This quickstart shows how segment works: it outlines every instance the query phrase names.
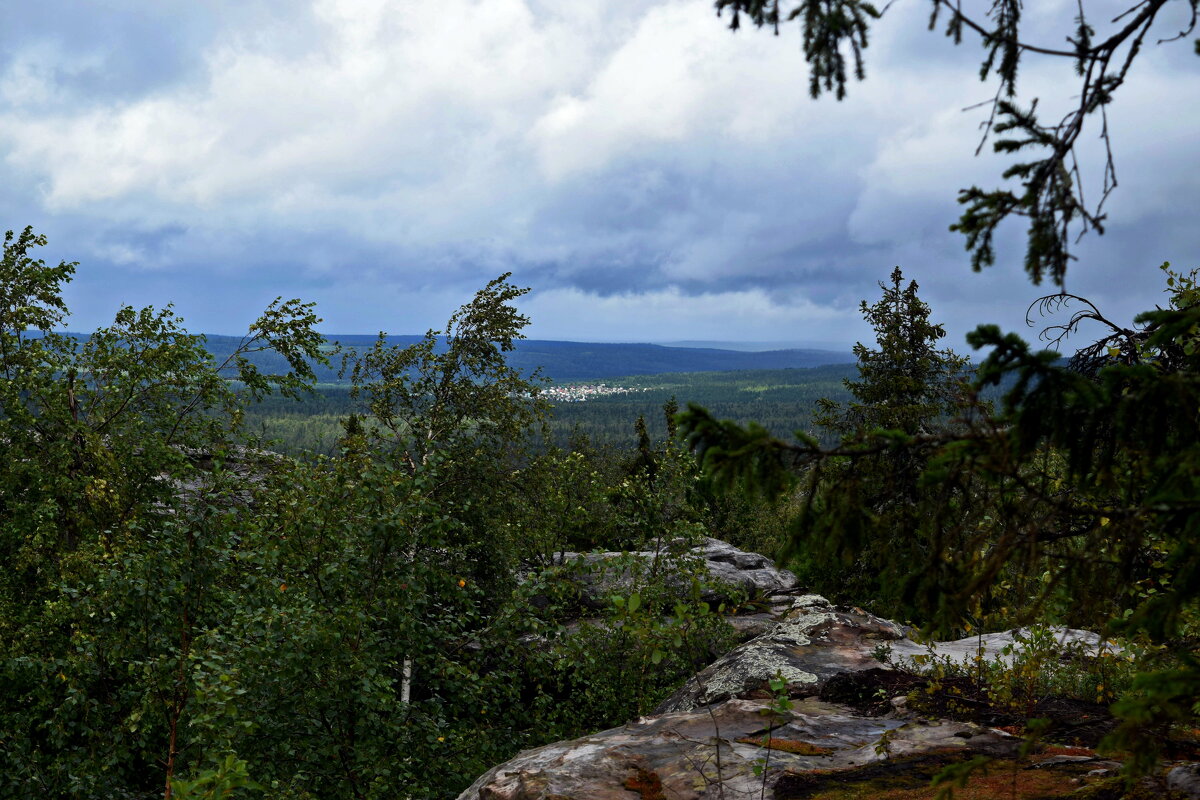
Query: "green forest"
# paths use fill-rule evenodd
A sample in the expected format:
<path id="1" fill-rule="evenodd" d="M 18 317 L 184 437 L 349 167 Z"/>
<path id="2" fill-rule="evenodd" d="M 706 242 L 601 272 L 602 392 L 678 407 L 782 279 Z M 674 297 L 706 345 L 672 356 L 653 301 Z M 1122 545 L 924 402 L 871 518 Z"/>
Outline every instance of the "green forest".
<path id="1" fill-rule="evenodd" d="M 485 285 L 427 336 L 354 347 L 335 365 L 314 303 L 278 299 L 218 354 L 170 308 L 118 306 L 111 323 L 83 337 L 64 333 L 71 315 L 63 294 L 78 265 L 41 258 L 48 240 L 30 227 L 5 233 L 0 281 L 0 798 L 454 798 L 482 773 L 524 749 L 635 721 L 735 643 L 730 617 L 763 608 L 767 598 L 713 583 L 689 551 L 708 535 L 778 559 L 810 591 L 910 626 L 918 639 L 1063 625 L 1100 632 L 1113 648 L 1069 664 L 1053 690 L 1113 716 L 1099 751 L 1120 758 L 1124 776 L 1091 797 L 1145 797 L 1137 782 L 1168 759 L 1200 758 L 1200 269 L 1162 266 L 1162 303 L 1131 320 L 1111 320 L 1091 302 L 1061 290 L 1080 232 L 1103 227 L 1104 215 L 1080 197 L 1073 148 L 1085 121 L 1110 104 L 1164 0 L 1135 3 L 1112 38 L 1097 42 L 1082 15 L 1070 50 L 1049 54 L 1077 64 L 1081 104 L 1064 123 L 1047 123 L 1014 100 L 1022 3 L 998 0 L 983 32 L 984 72 L 1000 82 L 991 134 L 1000 155 L 1013 158 L 1003 190 L 963 189 L 960 231 L 977 270 L 992 265 L 1002 223 L 1027 225 L 1024 266 L 1032 281 L 1056 284 L 1039 307 L 1067 318 L 1048 332 L 1056 351 L 983 323 L 968 336 L 969 354 L 947 346 L 945 329 L 901 267 L 881 267 L 859 308 L 874 337 L 854 347 L 854 365 L 612 379 L 647 391 L 551 407 L 540 379 L 508 361 L 530 322 L 518 305 L 528 290 L 505 273 Z M 796 3 L 717 0 L 730 25 L 801 25 L 813 94 L 846 92 L 879 11 L 861 0 Z M 973 665 L 983 705 L 1030 711 L 1050 690 L 1028 663 Z M 567 553 L 649 551 L 653 560 L 629 560 L 624 583 L 597 608 L 582 597 L 588 568 Z M 948 3 L 933 2 L 934 22 L 956 40 L 974 23 Z M 1045 728 L 1031 713 L 1015 730 L 1034 748 Z M 346 385 L 318 387 L 319 369 L 338 368 Z M 772 708 L 786 708 L 786 681 L 770 682 Z M 983 762 L 934 779 L 949 785 Z M 653 787 L 637 789 L 643 800 L 665 797 Z"/>
<path id="2" fill-rule="evenodd" d="M 849 394 L 842 381 L 858 372 L 853 364 L 807 368 L 645 375 L 605 378 L 605 384 L 638 390 L 630 393 L 599 396 L 580 402 L 553 403 L 544 421 L 546 444 L 566 448 L 572 440 L 582 437 L 599 447 L 632 448 L 639 440 L 634 422 L 642 416 L 653 438 L 663 439 L 668 431 L 660 409 L 672 399 L 699 403 L 721 417 L 745 423 L 756 420 L 781 437 L 790 435 L 795 427 L 809 429 L 820 399 L 844 400 Z M 312 391 L 297 398 L 267 397 L 244 410 L 245 428 L 262 438 L 263 447 L 292 455 L 308 452 L 332 456 L 344 431 L 341 421 L 352 413 L 363 413 L 362 403 L 351 396 L 352 387 L 318 383 Z"/>
<path id="3" fill-rule="evenodd" d="M 54 333 L 68 312 L 60 293 L 75 267 L 36 259 L 44 239 L 28 230 L 5 236 L 0 354 L 3 359 L 2 576 L 0 580 L 2 793 L 72 797 L 453 797 L 478 774 L 521 749 L 613 726 L 643 714 L 732 642 L 726 615 L 761 599 L 730 590 L 720 606 L 700 598 L 706 579 L 685 554 L 705 534 L 782 557 L 810 589 L 940 633 L 997 630 L 1035 621 L 1102 629 L 1138 659 L 1115 674 L 1105 666 L 1078 691 L 1112 705 L 1123 720 L 1110 744 L 1152 765 L 1160 749 L 1196 723 L 1197 562 L 1194 501 L 1196 273 L 1165 272 L 1171 306 L 1080 351 L 1069 363 L 984 327 L 973 338 L 991 351 L 977 367 L 939 344 L 945 334 L 898 267 L 863 312 L 878 340 L 856 347 L 857 367 L 639 379 L 654 390 L 549 409 L 536 384 L 507 365 L 504 355 L 528 321 L 512 304 L 525 292 L 501 275 L 455 313 L 442 331 L 406 347 L 379 342 L 350 359 L 350 388 L 312 393 L 311 360 L 323 357 L 313 306 L 292 300 L 271 305 L 221 364 L 170 310 L 119 308 L 113 324 L 83 340 Z M 599 612 L 585 607 L 562 552 L 658 549 L 665 557 Z M 329 453 L 264 450 L 258 429 L 278 421 L 286 402 L 340 430 Z M 796 423 L 795 436 L 715 417 L 689 397 L 740 415 Z M 264 373 L 247 355 L 270 347 L 291 369 Z M 562 445 L 545 425 L 565 408 L 597 410 L 558 420 L 571 431 Z M 996 403 L 981 390 L 1004 385 Z"/>

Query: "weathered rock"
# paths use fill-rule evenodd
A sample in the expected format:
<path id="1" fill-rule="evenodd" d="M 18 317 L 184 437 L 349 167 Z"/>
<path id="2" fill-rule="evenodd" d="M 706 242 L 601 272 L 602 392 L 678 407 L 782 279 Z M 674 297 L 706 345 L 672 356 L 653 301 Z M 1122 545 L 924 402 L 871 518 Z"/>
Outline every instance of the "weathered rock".
<path id="1" fill-rule="evenodd" d="M 735 641 L 742 643 L 750 640 L 769 632 L 776 624 L 776 614 L 770 611 L 735 615 L 724 617 L 726 621 L 734 631 Z"/>
<path id="2" fill-rule="evenodd" d="M 793 710 L 779 715 L 760 701 L 732 700 L 706 710 L 660 715 L 586 737 L 529 750 L 482 775 L 458 800 L 548 800 L 560 798 L 631 800 L 638 797 L 642 787 L 656 787 L 658 794 L 642 791 L 641 797 L 668 797 L 674 800 L 700 800 L 704 798 L 776 798 L 775 788 L 781 779 L 817 770 L 838 772 L 899 759 L 983 754 L 1008 758 L 1018 750 L 1022 741 L 1005 733 L 959 722 L 914 722 L 857 716 L 844 707 L 810 699 L 797 703 Z M 769 734 L 771 742 L 770 756 L 762 741 Z"/>
<path id="3" fill-rule="evenodd" d="M 735 697 L 744 697 L 764 689 L 772 678 L 780 674 L 787 682 L 790 696 L 817 695 L 826 682 L 836 675 L 878 667 L 883 657 L 900 666 L 911 665 L 914 658 L 937 657 L 964 664 L 982 653 L 983 658 L 1010 661 L 1021 648 L 1017 630 L 948 642 L 917 643 L 907 636 L 905 627 L 857 609 L 836 608 L 820 595 L 807 595 L 794 599 L 792 608 L 770 630 L 739 646 L 696 675 L 657 708 L 656 713 L 687 711 Z M 1102 641 L 1098 635 L 1082 631 L 1060 630 L 1055 635 L 1064 650 L 1075 647 L 1093 651 Z"/>
<path id="4" fill-rule="evenodd" d="M 1168 771 L 1166 781 L 1168 789 L 1179 793 L 1190 800 L 1200 800 L 1200 762 L 1177 766 Z"/>
<path id="5" fill-rule="evenodd" d="M 871 655 L 879 645 L 895 643 L 903 639 L 903 629 L 894 623 L 864 613 L 838 612 L 820 595 L 805 595 L 795 600 L 792 609 L 767 632 L 738 647 L 696 675 L 657 708 L 657 713 L 689 710 L 763 689 L 773 677 L 780 675 L 788 682 L 789 695 L 816 694 L 823 683 L 835 674 L 878 666 L 880 662 Z"/>
<path id="6" fill-rule="evenodd" d="M 708 576 L 701 598 L 712 601 L 722 599 L 729 595 L 729 586 L 741 590 L 753 596 L 764 597 L 796 589 L 797 579 L 790 571 L 778 568 L 770 558 L 754 553 L 743 551 L 723 541 L 706 537 L 700 544 L 685 551 L 681 557 L 662 551 L 563 553 L 558 562 L 578 567 L 573 577 L 579 587 L 582 599 L 589 605 L 598 608 L 605 607 L 611 594 L 629 594 L 635 582 L 634 571 L 646 572 L 653 568 L 674 569 L 676 563 L 695 563 Z M 685 582 L 684 574 L 676 570 L 674 579 L 682 586 Z"/>
<path id="7" fill-rule="evenodd" d="M 755 595 L 763 596 L 796 589 L 797 580 L 794 574 L 787 570 L 778 568 L 772 560 L 759 554 L 743 551 L 725 542 L 707 537 L 703 544 L 691 551 L 703 558 L 710 577 L 716 581 L 740 587 Z"/>
<path id="8" fill-rule="evenodd" d="M 683 800 L 808 797 L 817 788 L 885 779 L 927 785 L 931 775 L 946 764 L 975 755 L 1011 758 L 1023 741 L 999 730 L 968 723 L 915 718 L 898 697 L 889 716 L 872 716 L 814 697 L 833 678 L 879 667 L 881 657 L 898 666 L 919 656 L 947 657 L 960 663 L 976 657 L 1011 659 L 1005 648 L 1022 646 L 1015 631 L 942 643 L 918 644 L 904 627 L 857 609 L 835 607 L 819 595 L 768 597 L 766 604 L 773 611 L 756 614 L 744 631 L 770 626 L 699 673 L 648 717 L 615 729 L 526 751 L 485 773 L 458 800 L 649 800 Z M 1088 756 L 1049 757 L 1039 775 L 1056 770 L 1075 770 L 1056 778 L 1070 788 L 1103 777 L 1097 767 L 1115 767 Z M 796 699 L 790 711 L 773 710 L 766 689 L 777 674 L 786 678 L 788 694 Z M 1095 634 L 1065 630 L 1056 633 L 1063 649 L 1096 649 L 1102 642 Z M 1007 791 L 1021 767 L 1014 766 L 1002 789 Z M 765 567 L 747 558 L 741 562 L 751 572 Z"/>

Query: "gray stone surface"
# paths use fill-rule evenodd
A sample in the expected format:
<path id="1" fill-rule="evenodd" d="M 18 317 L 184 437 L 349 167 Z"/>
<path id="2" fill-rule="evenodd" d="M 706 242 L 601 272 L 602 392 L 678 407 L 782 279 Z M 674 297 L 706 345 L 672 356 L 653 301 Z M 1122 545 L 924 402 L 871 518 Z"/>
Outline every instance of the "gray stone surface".
<path id="1" fill-rule="evenodd" d="M 920 656 L 946 657 L 962 663 L 976 657 L 1012 659 L 1021 646 L 1017 630 L 951 642 L 917 643 L 903 626 L 855 608 L 835 607 L 821 595 L 797 595 L 794 577 L 762 558 L 710 539 L 694 551 L 710 573 L 752 588 L 766 600 L 764 611 L 733 619 L 743 637 L 752 637 L 696 675 L 647 717 L 622 727 L 526 751 L 482 775 L 458 800 L 635 800 L 640 797 L 667 797 L 673 800 L 764 799 L 794 795 L 796 781 L 846 779 L 842 772 L 863 768 L 897 770 L 923 756 L 941 759 L 980 755 L 1012 757 L 1022 741 L 1001 731 L 970 724 L 918 718 L 906 712 L 902 699 L 892 701 L 897 710 L 887 717 L 866 717 L 849 708 L 817 700 L 815 694 L 834 675 L 881 666 L 877 654 L 900 666 Z M 794 705 L 789 712 L 773 712 L 763 692 L 776 674 L 785 677 Z M 1057 647 L 1090 651 L 1105 645 L 1097 636 L 1079 631 L 1054 631 Z M 1049 763 L 1046 768 L 1108 769 L 1110 763 L 1070 757 Z M 594 587 L 604 595 L 621 591 L 611 583 Z M 603 559 L 617 554 L 571 555 L 575 558 Z M 776 740 L 768 759 L 763 738 Z M 591 571 L 607 580 L 604 570 Z"/>
<path id="2" fill-rule="evenodd" d="M 786 715 L 773 714 L 762 701 L 730 700 L 708 709 L 660 715 L 586 737 L 529 750 L 485 773 L 460 795 L 458 800 L 548 800 L 562 798 L 629 800 L 640 795 L 629 787 L 638 781 L 660 781 L 663 795 L 674 800 L 775 798 L 775 787 L 783 776 L 804 772 L 851 769 L 899 758 L 951 753 L 1013 756 L 1022 741 L 1005 733 L 968 724 L 947 721 L 915 722 L 857 716 L 844 707 L 809 699 L 798 703 Z M 772 749 L 769 760 L 760 740 L 768 734 L 792 747 L 811 745 L 811 755 Z M 762 775 L 755 775 L 756 768 L 766 767 Z"/>
<path id="3" fill-rule="evenodd" d="M 1177 766 L 1168 771 L 1166 780 L 1168 789 L 1179 793 L 1190 800 L 1200 800 L 1200 763 L 1190 763 Z"/>
<path id="4" fill-rule="evenodd" d="M 788 682 L 790 695 L 817 694 L 826 682 L 837 674 L 883 666 L 875 654 L 884 655 L 897 666 L 912 666 L 914 659 L 947 658 L 958 664 L 970 663 L 978 654 L 989 660 L 1011 661 L 1022 647 L 1017 630 L 946 642 L 919 643 L 908 637 L 905 627 L 858 609 L 834 607 L 820 595 L 805 595 L 792 600 L 792 605 L 770 629 L 744 643 L 696 675 L 655 710 L 661 713 L 690 710 L 730 698 L 745 696 L 765 688 L 772 677 L 782 675 Z M 1055 641 L 1065 652 L 1074 648 L 1093 653 L 1101 644 L 1100 636 L 1083 631 L 1064 629 L 1055 631 Z"/>
<path id="5" fill-rule="evenodd" d="M 795 590 L 798 581 L 790 571 L 778 568 L 771 559 L 758 554 L 743 551 L 723 541 L 707 537 L 698 545 L 683 551 L 682 558 L 665 550 L 659 551 L 564 553 L 558 563 L 581 567 L 576 578 L 583 600 L 593 607 L 600 608 L 607 605 L 607 598 L 614 594 L 628 594 L 635 583 L 635 572 L 646 572 L 652 569 L 668 569 L 667 565 L 678 562 L 694 564 L 707 575 L 707 585 L 702 595 L 705 600 L 723 599 L 729 594 L 728 587 L 734 587 L 756 597 L 764 597 Z M 683 573 L 677 571 L 680 587 L 684 586 L 687 580 Z"/>
<path id="6" fill-rule="evenodd" d="M 796 589 L 797 579 L 790 571 L 778 568 L 772 560 L 759 554 L 743 551 L 725 542 L 707 537 L 703 544 L 691 551 L 703 559 L 710 576 L 716 580 L 744 588 L 757 595 L 767 595 Z"/>

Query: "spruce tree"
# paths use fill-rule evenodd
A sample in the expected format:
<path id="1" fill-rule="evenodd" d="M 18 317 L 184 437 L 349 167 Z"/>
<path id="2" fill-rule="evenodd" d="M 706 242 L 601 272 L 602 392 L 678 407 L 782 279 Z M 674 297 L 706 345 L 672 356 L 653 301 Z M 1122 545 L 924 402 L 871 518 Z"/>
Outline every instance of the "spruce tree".
<path id="1" fill-rule="evenodd" d="M 874 605 L 880 613 L 903 614 L 902 590 L 912 572 L 927 558 L 928 546 L 912 533 L 919 505 L 920 477 L 932 452 L 932 446 L 887 449 L 855 459 L 843 458 L 813 469 L 805 512 L 798 521 L 789 550 L 801 575 L 822 592 L 853 603 Z M 930 320 L 931 307 L 919 298 L 915 280 L 906 285 L 899 266 L 890 275 L 890 284 L 879 283 L 883 296 L 873 304 L 861 301 L 861 313 L 874 330 L 877 346 L 854 345 L 860 377 L 843 381 L 854 399 L 843 406 L 828 400 L 820 400 L 815 422 L 851 449 L 860 437 L 888 432 L 911 437 L 942 433 L 969 405 L 965 382 L 968 360 L 936 345 L 945 337 L 944 327 Z"/>
<path id="2" fill-rule="evenodd" d="M 853 350 L 857 360 L 859 380 L 845 379 L 844 384 L 855 399 L 844 407 L 824 399 L 819 403 L 818 424 L 842 436 L 857 434 L 873 429 L 897 430 L 909 435 L 931 432 L 941 420 L 958 412 L 964 405 L 962 382 L 969 361 L 948 349 L 937 349 L 937 343 L 946 336 L 944 327 L 930 320 L 931 308 L 918 297 L 918 284 L 913 280 L 905 288 L 901 269 L 898 265 L 892 272 L 890 285 L 879 283 L 884 295 L 871 306 L 863 299 L 860 308 L 864 319 L 871 324 L 876 336 L 876 349 L 858 342 Z"/>

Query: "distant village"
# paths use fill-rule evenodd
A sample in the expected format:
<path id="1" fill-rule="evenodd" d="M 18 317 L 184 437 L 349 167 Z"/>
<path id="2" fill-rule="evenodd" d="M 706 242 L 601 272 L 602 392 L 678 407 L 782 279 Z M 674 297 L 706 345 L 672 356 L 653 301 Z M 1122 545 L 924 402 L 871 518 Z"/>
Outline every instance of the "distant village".
<path id="1" fill-rule="evenodd" d="M 544 398 L 556 403 L 564 403 L 583 402 L 601 396 L 642 392 L 648 391 L 648 388 L 610 386 L 603 383 L 589 384 L 554 386 L 544 388 L 541 393 Z"/>

